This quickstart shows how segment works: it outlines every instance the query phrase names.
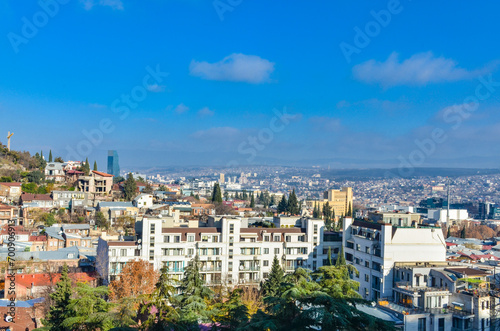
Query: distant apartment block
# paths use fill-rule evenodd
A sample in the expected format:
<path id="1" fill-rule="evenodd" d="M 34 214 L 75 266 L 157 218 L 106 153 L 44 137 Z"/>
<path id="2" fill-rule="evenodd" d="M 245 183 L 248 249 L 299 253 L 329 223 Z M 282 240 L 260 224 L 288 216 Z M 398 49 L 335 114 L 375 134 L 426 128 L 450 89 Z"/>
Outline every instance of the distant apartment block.
<path id="1" fill-rule="evenodd" d="M 323 200 L 307 200 L 306 205 L 308 209 L 313 210 L 315 206 L 319 206 L 320 210 L 322 210 L 324 205 L 328 202 L 337 217 L 344 215 L 347 215 L 350 205 L 353 209 L 353 193 L 352 188 L 348 187 L 344 187 L 340 190 L 331 189 L 323 193 Z"/>
<path id="2" fill-rule="evenodd" d="M 107 173 L 112 175 L 116 177 L 120 176 L 119 158 L 116 150 L 110 150 L 109 149 L 108 154 Z"/>

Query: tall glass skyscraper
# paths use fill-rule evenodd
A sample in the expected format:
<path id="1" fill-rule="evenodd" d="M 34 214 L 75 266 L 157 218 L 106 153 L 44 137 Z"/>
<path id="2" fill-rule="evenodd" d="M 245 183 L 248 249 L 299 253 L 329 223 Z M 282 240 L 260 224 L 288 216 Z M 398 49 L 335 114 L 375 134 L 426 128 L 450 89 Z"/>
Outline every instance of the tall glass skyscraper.
<path id="1" fill-rule="evenodd" d="M 112 175 L 116 177 L 120 176 L 119 159 L 117 151 L 113 150 L 108 150 L 108 156 L 107 173 Z"/>

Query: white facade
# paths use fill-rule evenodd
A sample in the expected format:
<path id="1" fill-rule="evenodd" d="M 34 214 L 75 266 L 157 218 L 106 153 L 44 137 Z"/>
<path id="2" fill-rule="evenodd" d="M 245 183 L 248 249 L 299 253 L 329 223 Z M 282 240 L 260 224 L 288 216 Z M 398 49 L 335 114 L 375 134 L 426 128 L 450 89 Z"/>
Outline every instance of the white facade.
<path id="1" fill-rule="evenodd" d="M 427 215 L 428 218 L 431 219 L 436 220 L 442 223 L 447 223 L 447 213 L 448 213 L 447 209 L 429 209 Z M 467 220 L 469 217 L 468 213 L 466 209 L 450 209 L 449 212 L 449 217 L 450 221 L 458 221 Z"/>
<path id="2" fill-rule="evenodd" d="M 390 224 L 361 221 L 352 221 L 352 218 L 345 218 L 343 226 L 343 243 L 345 251 L 346 260 L 355 266 L 359 272 L 359 276 L 354 279 L 360 283 L 359 292 L 366 300 L 377 300 L 383 298 L 392 298 L 393 281 L 394 277 L 393 272 L 394 262 L 441 262 L 446 260 L 446 244 L 440 228 L 404 228 L 394 227 Z"/>
<path id="3" fill-rule="evenodd" d="M 133 200 L 133 204 L 138 208 L 148 208 L 152 206 L 153 206 L 153 195 L 151 194 L 140 194 Z"/>
<path id="4" fill-rule="evenodd" d="M 248 222 L 237 217 L 210 217 L 208 227 L 181 226 L 171 227 L 172 223 L 160 218 L 145 217 L 142 222 L 142 233 L 140 258 L 152 262 L 157 270 L 166 265 L 175 278 L 181 279 L 185 267 L 197 254 L 200 260 L 202 277 L 209 284 L 216 284 L 221 282 L 229 284 L 259 284 L 270 272 L 274 256 L 277 256 L 285 272 L 292 272 L 299 267 L 314 269 L 322 266 L 327 259 L 328 247 L 332 247 L 332 259 L 335 260 L 341 245 L 340 236 L 328 242 L 323 242 L 324 221 L 317 219 L 301 219 L 298 227 L 292 227 L 288 224 L 274 228 L 247 228 Z M 113 276 L 111 264 L 114 257 L 117 263 L 123 263 L 123 256 L 112 256 L 112 242 L 108 242 L 108 261 L 109 277 Z M 136 248 L 135 243 L 130 243 L 131 251 Z M 134 255 L 129 255 L 128 261 L 138 257 Z M 274 221 L 279 225 L 279 217 Z M 122 242 L 118 245 L 126 245 Z"/>

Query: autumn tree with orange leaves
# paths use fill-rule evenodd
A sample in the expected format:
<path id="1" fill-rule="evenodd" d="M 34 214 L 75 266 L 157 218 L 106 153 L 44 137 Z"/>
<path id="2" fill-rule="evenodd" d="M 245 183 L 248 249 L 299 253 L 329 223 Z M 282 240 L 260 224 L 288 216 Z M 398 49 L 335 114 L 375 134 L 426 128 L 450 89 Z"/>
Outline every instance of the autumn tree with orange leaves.
<path id="1" fill-rule="evenodd" d="M 114 301 L 129 297 L 137 297 L 150 294 L 155 290 L 155 285 L 157 282 L 160 274 L 155 270 L 153 265 L 144 260 L 135 260 L 127 263 L 117 279 L 111 282 L 109 286 L 110 290 L 110 299 Z"/>

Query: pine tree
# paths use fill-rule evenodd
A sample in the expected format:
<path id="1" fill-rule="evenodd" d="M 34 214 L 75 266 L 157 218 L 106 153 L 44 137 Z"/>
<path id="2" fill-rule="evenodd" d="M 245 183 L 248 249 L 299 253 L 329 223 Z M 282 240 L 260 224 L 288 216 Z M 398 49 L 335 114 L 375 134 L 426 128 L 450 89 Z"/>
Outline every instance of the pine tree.
<path id="1" fill-rule="evenodd" d="M 298 215 L 300 212 L 298 204 L 298 200 L 294 188 L 293 190 L 289 197 L 288 204 L 288 212 L 292 215 Z"/>
<path id="2" fill-rule="evenodd" d="M 449 226 L 447 230 L 447 234 L 446 238 L 447 238 L 451 237 L 451 233 L 450 228 L 452 227 Z"/>
<path id="3" fill-rule="evenodd" d="M 333 265 L 332 258 L 331 246 L 330 248 L 329 246 L 328 251 L 328 265 L 331 266 Z"/>
<path id="4" fill-rule="evenodd" d="M 255 203 L 254 194 L 252 193 L 251 195 L 250 208 L 254 208 L 255 207 Z"/>
<path id="5" fill-rule="evenodd" d="M 182 293 L 178 298 L 178 306 L 181 311 L 181 318 L 184 323 L 192 324 L 196 324 L 200 317 L 207 319 L 208 315 L 206 300 L 208 300 L 214 293 L 205 285 L 200 273 L 200 262 L 197 254 L 185 269 L 183 278 L 180 285 L 180 292 Z"/>
<path id="6" fill-rule="evenodd" d="M 49 158 L 48 162 L 53 162 L 53 158 L 51 150 L 49 150 Z"/>
<path id="7" fill-rule="evenodd" d="M 273 261 L 271 271 L 267 279 L 262 286 L 262 289 L 264 296 L 274 296 L 278 295 L 281 284 L 284 280 L 284 271 L 280 264 L 280 262 L 275 254 Z"/>
<path id="8" fill-rule="evenodd" d="M 230 292 L 228 300 L 224 303 L 222 307 L 222 311 L 224 315 L 220 318 L 220 322 L 221 326 L 224 326 L 223 330 L 227 330 L 231 331 L 240 329 L 240 327 L 244 327 L 248 321 L 249 317 L 249 312 L 247 306 L 243 302 L 241 296 L 244 290 L 240 289 L 235 289 L 231 292 Z"/>
<path id="9" fill-rule="evenodd" d="M 222 202 L 222 196 L 220 187 L 218 183 L 215 183 L 214 186 L 212 196 L 212 202 L 221 204 Z"/>
<path id="10" fill-rule="evenodd" d="M 349 202 L 349 207 L 348 211 L 347 216 L 352 217 L 353 217 L 353 213 L 352 206 L 351 202 Z"/>
<path id="11" fill-rule="evenodd" d="M 461 238 L 465 239 L 466 237 L 466 232 L 465 225 L 462 229 L 460 234 Z"/>
<path id="12" fill-rule="evenodd" d="M 94 169 L 94 171 L 98 171 L 98 169 L 96 161 L 94 161 L 93 171 Z"/>
<path id="13" fill-rule="evenodd" d="M 50 330 L 61 331 L 69 330 L 61 325 L 64 320 L 75 315 L 75 311 L 69 308 L 70 303 L 73 290 L 72 282 L 68 275 L 69 267 L 65 264 L 62 269 L 61 277 L 56 284 L 55 292 L 51 293 L 50 298 L 54 301 L 47 315 L 47 319 L 43 321 L 43 324 L 50 327 Z"/>
<path id="14" fill-rule="evenodd" d="M 340 251 L 337 257 L 336 266 L 337 267 L 345 266 L 346 265 L 346 261 L 345 259 L 343 246 L 342 246 Z"/>
<path id="15" fill-rule="evenodd" d="M 280 213 L 286 213 L 288 210 L 288 203 L 285 194 L 283 194 L 282 198 L 277 207 L 277 212 Z"/>
<path id="16" fill-rule="evenodd" d="M 127 176 L 127 178 L 124 185 L 124 192 L 125 198 L 127 201 L 131 201 L 135 196 L 137 188 L 137 186 L 134 178 L 131 172 Z"/>
<path id="17" fill-rule="evenodd" d="M 86 160 L 83 166 L 83 170 L 87 176 L 90 174 L 90 166 L 88 160 L 88 158 L 86 158 Z"/>

